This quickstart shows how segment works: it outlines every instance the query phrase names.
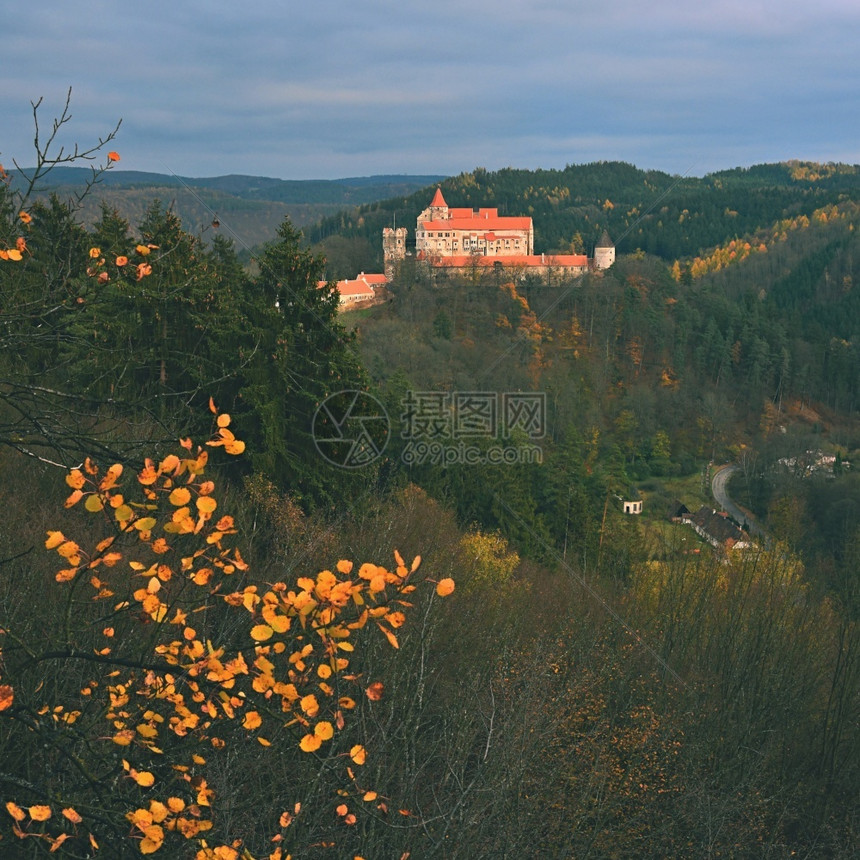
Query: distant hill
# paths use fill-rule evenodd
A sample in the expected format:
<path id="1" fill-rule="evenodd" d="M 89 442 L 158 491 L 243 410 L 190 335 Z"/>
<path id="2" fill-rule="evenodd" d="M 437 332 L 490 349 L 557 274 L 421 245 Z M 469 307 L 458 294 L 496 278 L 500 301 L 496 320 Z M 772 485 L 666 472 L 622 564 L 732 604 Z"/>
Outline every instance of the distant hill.
<path id="1" fill-rule="evenodd" d="M 511 168 L 491 172 L 480 168 L 439 183 L 449 206 L 497 207 L 502 214 L 533 216 L 536 253 L 590 253 L 605 229 L 622 255 L 640 250 L 670 262 L 692 260 L 734 240 L 775 229 L 776 224 L 802 216 L 812 217 L 817 210 L 848 201 L 860 202 L 860 166 L 793 161 L 720 171 L 703 177 L 676 176 L 619 162 L 602 162 L 568 166 L 562 170 L 523 170 Z M 375 258 L 362 264 L 366 271 L 381 264 L 381 229 L 395 223 L 408 227 L 413 242 L 416 217 L 432 199 L 424 189 L 410 195 L 363 205 L 345 217 L 327 218 L 305 231 L 310 241 L 326 248 L 332 243 L 360 242 L 374 250 Z"/>
<path id="2" fill-rule="evenodd" d="M 239 248 L 250 249 L 272 238 L 278 225 L 287 217 L 300 228 L 342 211 L 382 200 L 412 194 L 443 180 L 441 175 L 385 175 L 327 180 L 291 180 L 241 175 L 196 178 L 137 171 L 111 170 L 103 173 L 84 202 L 81 215 L 84 223 L 91 223 L 99 216 L 102 202 L 107 202 L 134 226 L 154 200 L 158 200 L 176 211 L 188 232 L 195 233 L 206 230 L 216 215 L 223 233 L 232 237 Z M 74 197 L 94 176 L 89 168 L 57 167 L 50 173 L 41 189 L 44 194 L 56 193 L 61 199 Z"/>

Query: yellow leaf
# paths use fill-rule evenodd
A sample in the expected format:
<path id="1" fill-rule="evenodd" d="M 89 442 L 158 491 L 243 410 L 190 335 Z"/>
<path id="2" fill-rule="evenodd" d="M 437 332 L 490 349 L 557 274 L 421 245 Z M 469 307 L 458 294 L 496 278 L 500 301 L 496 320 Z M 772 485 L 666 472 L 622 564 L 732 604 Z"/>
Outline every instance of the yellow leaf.
<path id="1" fill-rule="evenodd" d="M 273 634 L 273 629 L 268 625 L 260 624 L 253 627 L 250 632 L 251 638 L 259 642 L 268 640 Z"/>
<path id="2" fill-rule="evenodd" d="M 132 519 L 134 515 L 133 510 L 127 505 L 124 504 L 117 508 L 114 515 L 118 523 L 126 522 Z"/>
<path id="3" fill-rule="evenodd" d="M 178 507 L 188 504 L 191 498 L 191 492 L 185 487 L 179 487 L 174 489 L 169 496 L 170 503 Z"/>
<path id="4" fill-rule="evenodd" d="M 218 416 L 216 422 L 217 426 L 220 428 L 224 428 L 228 427 L 231 422 L 231 418 L 230 415 L 225 413 Z"/>
<path id="5" fill-rule="evenodd" d="M 141 772 L 133 772 L 132 777 L 137 784 L 143 787 L 150 787 L 154 785 L 155 780 L 154 775 L 150 772 L 145 771 Z"/>
<path id="6" fill-rule="evenodd" d="M 160 849 L 164 839 L 164 833 L 161 826 L 153 824 L 146 828 L 144 832 L 144 836 L 139 845 L 139 849 L 142 854 L 151 854 Z"/>
<path id="7" fill-rule="evenodd" d="M 210 514 L 217 508 L 217 501 L 210 496 L 204 496 L 198 498 L 196 502 L 196 506 L 199 512 L 203 514 Z"/>
<path id="8" fill-rule="evenodd" d="M 224 449 L 227 454 L 237 456 L 243 453 L 245 449 L 245 442 L 241 440 L 235 440 L 235 439 L 225 443 Z"/>
<path id="9" fill-rule="evenodd" d="M 100 497 L 94 493 L 87 496 L 84 506 L 88 512 L 95 513 L 103 509 L 104 505 Z"/>
<path id="10" fill-rule="evenodd" d="M 66 538 L 61 531 L 47 531 L 48 537 L 45 544 L 46 549 L 53 549 L 65 542 Z"/>
<path id="11" fill-rule="evenodd" d="M 314 726 L 314 734 L 323 741 L 329 740 L 333 737 L 334 731 L 333 726 L 327 721 L 321 721 Z"/>

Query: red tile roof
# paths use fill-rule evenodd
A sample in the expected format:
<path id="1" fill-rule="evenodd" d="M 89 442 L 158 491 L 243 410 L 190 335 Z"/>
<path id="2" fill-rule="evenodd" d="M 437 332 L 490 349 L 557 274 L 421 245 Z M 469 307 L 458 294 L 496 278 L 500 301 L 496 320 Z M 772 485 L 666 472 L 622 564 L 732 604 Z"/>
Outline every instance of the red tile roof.
<path id="1" fill-rule="evenodd" d="M 479 232 L 496 231 L 501 232 L 513 230 L 522 231 L 530 231 L 532 227 L 532 219 L 528 217 L 515 217 L 492 215 L 476 215 L 469 210 L 461 210 L 470 214 L 468 216 L 452 217 L 447 220 L 432 220 L 422 222 L 422 226 L 426 232 L 449 231 L 474 231 Z M 483 210 L 487 212 L 497 210 Z"/>
<path id="2" fill-rule="evenodd" d="M 430 205 L 432 207 L 442 207 L 447 208 L 447 204 L 445 201 L 441 191 L 441 188 L 437 188 L 436 192 L 432 201 Z"/>
<path id="3" fill-rule="evenodd" d="M 356 279 L 337 281 L 336 288 L 342 299 L 351 298 L 355 299 L 362 298 L 373 298 L 376 294 L 373 288 L 384 285 L 388 282 L 384 274 L 369 274 L 361 273 Z M 328 281 L 318 281 L 318 288 L 327 287 Z"/>
<path id="4" fill-rule="evenodd" d="M 497 262 L 505 268 L 532 268 L 552 266 L 570 268 L 587 267 L 587 255 L 553 255 L 545 254 L 543 255 L 521 255 L 499 256 L 469 255 L 434 257 L 430 255 L 433 266 L 443 268 L 469 268 L 475 266 L 483 268 L 491 268 Z"/>

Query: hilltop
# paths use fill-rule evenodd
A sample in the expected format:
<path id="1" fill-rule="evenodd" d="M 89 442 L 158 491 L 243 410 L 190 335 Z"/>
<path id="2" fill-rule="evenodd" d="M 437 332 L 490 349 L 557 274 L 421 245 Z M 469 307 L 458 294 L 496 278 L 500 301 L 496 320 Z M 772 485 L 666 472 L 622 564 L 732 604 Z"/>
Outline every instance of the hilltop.
<path id="1" fill-rule="evenodd" d="M 605 229 L 621 254 L 643 251 L 671 263 L 705 254 L 711 249 L 785 220 L 802 216 L 811 217 L 818 208 L 860 198 L 860 165 L 821 165 L 797 161 L 726 170 L 700 177 L 676 176 L 619 162 L 601 162 L 569 166 L 561 170 L 522 170 L 511 168 L 493 172 L 480 169 L 445 180 L 439 184 L 450 207 L 497 207 L 501 215 L 532 215 L 535 253 L 562 254 L 591 253 Z M 382 229 L 394 224 L 414 229 L 416 218 L 429 202 L 426 188 L 413 194 L 366 204 L 306 228 L 307 238 L 327 252 L 332 245 L 335 259 L 346 243 L 365 255 L 360 266 L 368 271 L 378 269 L 382 262 L 380 237 Z"/>

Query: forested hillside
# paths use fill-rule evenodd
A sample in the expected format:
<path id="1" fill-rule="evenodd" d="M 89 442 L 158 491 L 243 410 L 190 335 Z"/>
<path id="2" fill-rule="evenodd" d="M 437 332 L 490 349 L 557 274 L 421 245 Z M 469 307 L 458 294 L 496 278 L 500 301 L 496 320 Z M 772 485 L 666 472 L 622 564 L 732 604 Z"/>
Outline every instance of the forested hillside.
<path id="1" fill-rule="evenodd" d="M 811 218 L 816 210 L 848 201 L 858 202 L 860 191 L 860 167 L 847 165 L 815 165 L 797 162 L 722 171 L 701 178 L 674 176 L 655 171 L 644 171 L 624 163 L 604 162 L 571 166 L 561 170 L 505 170 L 490 172 L 480 169 L 440 182 L 449 206 L 496 207 L 505 215 L 532 215 L 537 253 L 591 253 L 606 229 L 622 254 L 644 250 L 669 262 L 692 259 L 737 239 L 772 229 L 778 222 L 804 216 Z M 432 190 L 422 190 L 412 195 L 362 206 L 354 213 L 338 214 L 305 231 L 310 241 L 326 244 L 329 237 L 337 236 L 338 248 L 346 237 L 370 256 L 362 263 L 367 270 L 379 270 L 381 259 L 380 237 L 382 229 L 395 223 L 413 230 L 417 216 L 430 202 Z"/>
<path id="2" fill-rule="evenodd" d="M 362 858 L 853 857 L 860 834 L 860 531 L 858 387 L 860 323 L 855 275 L 858 176 L 855 168 L 789 163 L 686 180 L 607 163 L 554 171 L 474 172 L 443 184 L 449 203 L 532 213 L 546 250 L 591 245 L 605 228 L 619 244 L 616 265 L 572 281 L 508 280 L 501 271 L 448 280 L 406 263 L 383 305 L 345 315 L 318 281 L 333 266 L 308 245 L 332 247 L 342 262 L 359 262 L 390 217 L 411 226 L 428 192 L 338 215 L 302 235 L 286 220 L 246 267 L 225 235 L 204 236 L 161 202 L 133 225 L 104 199 L 92 224 L 67 199 L 0 184 L 0 460 L 4 522 L 0 535 L 0 856 L 18 857 Z M 756 548 L 717 551 L 670 515 L 712 502 L 709 478 L 726 461 L 738 465 L 737 496 L 769 534 Z M 808 451 L 834 455 L 826 475 L 798 465 Z M 621 502 L 644 500 L 641 516 L 624 515 Z M 358 426 L 361 459 L 347 458 Z M 102 152 L 106 176 L 119 154 Z"/>

